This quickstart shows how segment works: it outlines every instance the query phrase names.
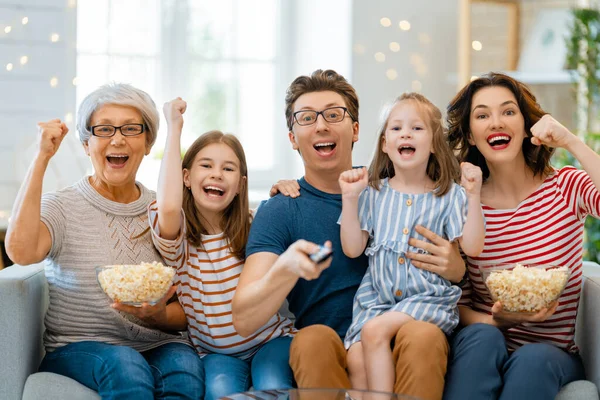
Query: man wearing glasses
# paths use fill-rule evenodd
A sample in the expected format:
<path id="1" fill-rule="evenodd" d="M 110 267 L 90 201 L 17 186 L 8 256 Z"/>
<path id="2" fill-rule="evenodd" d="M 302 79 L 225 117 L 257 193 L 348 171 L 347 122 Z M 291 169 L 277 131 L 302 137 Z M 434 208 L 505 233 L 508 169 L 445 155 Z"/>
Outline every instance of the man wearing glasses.
<path id="1" fill-rule="evenodd" d="M 340 238 L 340 227 L 337 222 L 342 208 L 342 199 L 338 179 L 342 172 L 352 168 L 352 149 L 359 135 L 358 111 L 359 105 L 355 90 L 342 76 L 331 70 L 317 70 L 309 76 L 300 76 L 293 81 L 286 93 L 286 116 L 292 148 L 298 151 L 304 163 L 305 176 L 297 181 L 302 195 L 294 198 L 277 195 L 261 206 L 253 222 L 246 250 L 246 262 L 233 303 L 234 324 L 240 335 L 251 334 L 275 314 L 287 297 L 290 310 L 296 316 L 296 327 L 301 329 L 291 344 L 290 363 L 299 388 L 351 388 L 346 369 L 346 353 L 342 340 L 352 320 L 353 298 L 369 263 L 365 255 L 352 259 L 343 254 Z M 436 398 L 432 386 L 443 387 L 448 347 L 444 334 L 432 324 L 416 321 L 404 325 L 396 336 L 393 353 L 396 365 L 395 391 L 425 399 Z M 316 245 L 329 242 L 333 250 L 332 261 L 315 264 L 307 256 L 316 250 Z M 461 279 L 465 267 L 454 249 L 441 256 L 451 266 L 456 282 Z"/>

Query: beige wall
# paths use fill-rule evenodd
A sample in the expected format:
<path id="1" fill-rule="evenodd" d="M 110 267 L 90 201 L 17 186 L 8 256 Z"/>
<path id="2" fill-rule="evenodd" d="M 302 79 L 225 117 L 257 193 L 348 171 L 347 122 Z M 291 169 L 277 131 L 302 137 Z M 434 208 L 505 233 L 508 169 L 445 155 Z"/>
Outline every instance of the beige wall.
<path id="1" fill-rule="evenodd" d="M 507 61 L 507 39 L 508 9 L 504 5 L 477 3 L 472 5 L 472 40 L 478 40 L 483 43 L 483 48 L 480 52 L 472 51 L 472 70 L 474 74 L 490 71 L 506 70 L 508 68 Z M 575 117 L 574 98 L 571 84 L 566 83 L 549 83 L 545 84 L 529 84 L 543 108 L 571 128 L 575 128 L 574 115 Z M 539 12 L 544 9 L 551 8 L 571 8 L 578 5 L 579 0 L 520 0 L 520 40 L 521 46 L 527 38 Z"/>

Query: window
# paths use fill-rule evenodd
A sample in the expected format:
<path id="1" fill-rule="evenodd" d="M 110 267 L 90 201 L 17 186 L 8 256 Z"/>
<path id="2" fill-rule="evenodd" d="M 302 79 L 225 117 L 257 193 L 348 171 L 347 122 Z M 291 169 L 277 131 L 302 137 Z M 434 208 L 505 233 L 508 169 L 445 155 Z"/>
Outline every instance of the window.
<path id="1" fill-rule="evenodd" d="M 281 82 L 282 19 L 284 2 L 275 0 L 78 0 L 77 64 L 77 105 L 90 92 L 102 84 L 113 81 L 130 83 L 148 92 L 156 102 L 162 115 L 162 103 L 180 95 L 188 102 L 182 144 L 186 148 L 201 134 L 207 131 L 217 129 L 236 134 L 244 146 L 249 167 L 249 180 L 251 193 L 269 188 L 275 179 L 274 171 L 289 177 L 295 176 L 294 163 L 287 154 L 283 155 L 275 149 L 283 147 L 289 148 L 283 112 L 283 96 L 287 82 Z M 148 187 L 155 189 L 160 162 L 157 157 L 164 146 L 166 127 L 163 119 L 157 141 L 151 155 L 145 158 L 137 178 Z"/>

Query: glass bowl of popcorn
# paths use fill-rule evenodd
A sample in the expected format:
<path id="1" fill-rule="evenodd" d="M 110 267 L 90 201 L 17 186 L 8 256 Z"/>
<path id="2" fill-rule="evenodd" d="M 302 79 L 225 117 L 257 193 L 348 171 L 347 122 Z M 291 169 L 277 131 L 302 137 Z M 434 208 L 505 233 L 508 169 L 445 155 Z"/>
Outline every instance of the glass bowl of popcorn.
<path id="1" fill-rule="evenodd" d="M 567 267 L 537 265 L 505 264 L 497 264 L 493 265 L 483 265 L 479 266 L 480 273 L 493 301 L 499 301 L 502 305 L 504 311 L 522 313 L 535 313 L 549 306 L 559 298 L 567 284 L 569 276 L 569 272 Z"/>
<path id="2" fill-rule="evenodd" d="M 98 283 L 102 289 L 112 301 L 128 305 L 141 306 L 144 302 L 152 305 L 156 304 L 168 291 L 173 284 L 175 273 L 175 269 L 156 262 L 150 263 L 142 263 L 138 265 L 112 265 L 97 267 L 96 270 Z"/>

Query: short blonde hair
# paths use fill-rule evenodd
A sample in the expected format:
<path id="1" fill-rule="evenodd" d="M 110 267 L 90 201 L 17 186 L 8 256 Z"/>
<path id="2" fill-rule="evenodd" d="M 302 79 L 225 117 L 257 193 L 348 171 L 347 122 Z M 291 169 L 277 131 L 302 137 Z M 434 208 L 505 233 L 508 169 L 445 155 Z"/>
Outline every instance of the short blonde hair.
<path id="1" fill-rule="evenodd" d="M 101 86 L 97 89 L 85 97 L 79 107 L 77 117 L 76 126 L 80 140 L 84 144 L 88 142 L 91 136 L 90 121 L 92 114 L 102 106 L 108 104 L 127 106 L 133 107 L 140 111 L 145 126 L 146 136 L 146 143 L 148 147 L 152 147 L 156 140 L 159 126 L 160 117 L 154 101 L 147 93 L 128 84 L 120 83 L 112 83 Z"/>

